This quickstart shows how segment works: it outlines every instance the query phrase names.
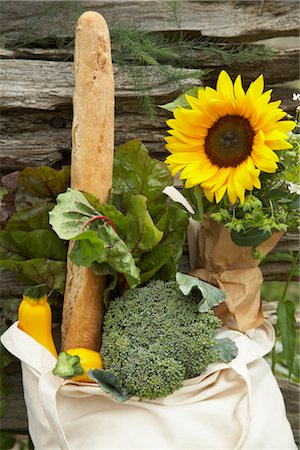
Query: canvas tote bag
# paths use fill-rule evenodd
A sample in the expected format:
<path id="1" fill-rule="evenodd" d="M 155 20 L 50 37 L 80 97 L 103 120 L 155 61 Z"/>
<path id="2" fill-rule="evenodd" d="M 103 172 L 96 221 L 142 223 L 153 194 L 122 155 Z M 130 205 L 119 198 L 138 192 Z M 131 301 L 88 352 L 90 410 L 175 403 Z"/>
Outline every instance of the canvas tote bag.
<path id="1" fill-rule="evenodd" d="M 18 328 L 18 323 L 13 324 L 2 336 L 1 340 L 6 349 L 21 360 L 25 402 L 28 414 L 29 431 L 36 450 L 101 449 L 212 449 L 218 450 L 249 449 L 292 450 L 296 448 L 290 426 L 287 420 L 282 395 L 268 365 L 262 357 L 271 350 L 274 343 L 274 332 L 272 327 L 266 320 L 261 326 L 245 334 L 224 328 L 218 332 L 218 337 L 229 337 L 234 340 L 239 349 L 238 356 L 230 363 L 217 363 L 210 366 L 204 374 L 185 381 L 183 387 L 169 396 L 151 401 L 141 401 L 134 397 L 123 403 L 118 403 L 109 395 L 103 392 L 96 384 L 66 382 L 51 373 L 56 361 L 52 354 L 33 339 Z"/>

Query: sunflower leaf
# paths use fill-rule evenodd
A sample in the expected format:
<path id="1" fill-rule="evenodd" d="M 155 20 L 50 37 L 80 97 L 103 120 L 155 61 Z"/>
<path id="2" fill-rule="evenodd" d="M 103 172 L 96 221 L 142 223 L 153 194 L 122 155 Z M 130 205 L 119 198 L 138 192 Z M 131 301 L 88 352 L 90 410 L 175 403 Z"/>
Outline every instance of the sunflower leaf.
<path id="1" fill-rule="evenodd" d="M 231 238 L 234 243 L 239 246 L 246 247 L 248 246 L 255 247 L 261 244 L 272 236 L 273 232 L 271 231 L 261 230 L 257 229 L 251 230 L 242 231 L 238 232 L 233 230 L 231 232 Z"/>
<path id="2" fill-rule="evenodd" d="M 161 108 L 168 111 L 173 112 L 180 106 L 186 109 L 191 109 L 191 107 L 186 98 L 186 94 L 193 97 L 197 98 L 199 89 L 202 89 L 198 87 L 194 87 L 182 94 L 173 101 L 169 103 L 162 105 L 157 105 Z"/>

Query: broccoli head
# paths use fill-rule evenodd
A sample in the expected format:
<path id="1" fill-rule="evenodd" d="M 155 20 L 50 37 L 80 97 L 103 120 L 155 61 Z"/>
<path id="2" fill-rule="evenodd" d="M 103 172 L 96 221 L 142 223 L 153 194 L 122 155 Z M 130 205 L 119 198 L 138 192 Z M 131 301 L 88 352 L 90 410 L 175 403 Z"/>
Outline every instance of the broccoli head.
<path id="1" fill-rule="evenodd" d="M 199 313 L 199 304 L 202 295 L 197 296 L 193 293 L 187 296 L 181 292 L 176 282 L 152 281 L 147 286 L 130 290 L 120 297 L 115 299 L 110 302 L 105 316 L 103 329 L 101 354 L 105 368 L 117 376 L 121 384 L 133 394 L 143 399 L 152 399 L 168 395 L 181 387 L 185 379 L 198 376 L 212 363 L 219 359 L 218 352 L 215 347 L 214 333 L 221 323 L 212 312 Z"/>

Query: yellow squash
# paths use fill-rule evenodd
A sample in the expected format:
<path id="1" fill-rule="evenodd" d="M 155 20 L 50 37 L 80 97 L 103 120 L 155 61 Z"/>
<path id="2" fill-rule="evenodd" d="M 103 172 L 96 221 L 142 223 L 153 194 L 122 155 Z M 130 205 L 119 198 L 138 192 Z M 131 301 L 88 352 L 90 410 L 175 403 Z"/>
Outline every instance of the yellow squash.
<path id="1" fill-rule="evenodd" d="M 88 377 L 88 370 L 101 369 L 103 368 L 102 360 L 100 354 L 94 350 L 83 348 L 74 348 L 66 351 L 62 352 L 58 355 L 58 359 L 55 367 L 53 370 L 53 374 L 66 379 L 70 379 L 73 381 L 87 382 L 91 382 L 95 381 Z"/>
<path id="2" fill-rule="evenodd" d="M 87 373 L 88 370 L 101 369 L 103 368 L 102 360 L 100 354 L 96 351 L 84 348 L 76 348 L 67 350 L 67 353 L 72 356 L 77 355 L 80 359 L 80 365 L 84 371 L 84 375 L 79 375 L 72 378 L 73 381 L 90 382 L 94 382 L 89 377 Z"/>
<path id="3" fill-rule="evenodd" d="M 53 339 L 52 332 L 52 315 L 50 306 L 47 299 L 47 290 L 45 285 L 39 285 L 27 289 L 23 295 L 23 299 L 20 304 L 18 311 L 19 328 L 29 335 L 43 346 L 57 358 L 57 353 Z"/>

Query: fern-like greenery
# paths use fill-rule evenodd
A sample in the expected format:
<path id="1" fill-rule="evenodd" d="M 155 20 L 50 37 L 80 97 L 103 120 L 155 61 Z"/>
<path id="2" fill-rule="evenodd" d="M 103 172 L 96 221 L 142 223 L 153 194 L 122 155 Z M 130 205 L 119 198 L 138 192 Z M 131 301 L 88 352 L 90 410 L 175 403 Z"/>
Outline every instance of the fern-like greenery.
<path id="1" fill-rule="evenodd" d="M 167 37 L 158 32 L 149 32 L 132 23 L 117 22 L 110 25 L 110 30 L 112 46 L 112 60 L 130 75 L 133 81 L 140 100 L 149 117 L 153 119 L 157 113 L 157 109 L 147 86 L 147 72 L 143 67 L 148 66 L 155 66 L 155 75 L 159 83 L 169 83 L 175 86 L 180 93 L 195 84 L 195 78 L 198 84 L 208 77 L 209 69 L 201 70 L 201 56 L 203 52 L 218 58 L 221 64 L 229 65 L 235 63 L 251 63 L 272 58 L 272 50 L 262 45 L 240 44 L 226 43 L 219 39 L 210 39 L 205 37 L 193 38 L 183 33 L 180 26 L 180 14 L 181 0 L 170 0 L 166 4 L 179 31 L 172 37 Z M 38 11 L 36 15 L 27 21 L 26 25 L 10 49 L 15 50 L 21 47 L 30 47 L 35 46 L 56 48 L 58 51 L 73 47 L 74 41 L 74 36 L 56 35 L 44 37 L 38 35 L 36 31 L 36 25 L 39 21 L 39 29 L 49 14 L 57 16 L 71 15 L 75 24 L 77 19 L 83 12 L 82 6 L 76 1 L 67 2 L 45 2 L 45 6 Z M 193 72 L 193 78 L 188 70 L 189 69 L 199 69 Z M 72 54 L 70 49 L 70 58 Z"/>

